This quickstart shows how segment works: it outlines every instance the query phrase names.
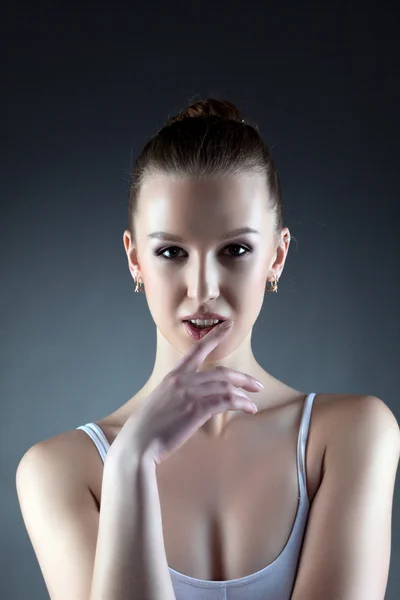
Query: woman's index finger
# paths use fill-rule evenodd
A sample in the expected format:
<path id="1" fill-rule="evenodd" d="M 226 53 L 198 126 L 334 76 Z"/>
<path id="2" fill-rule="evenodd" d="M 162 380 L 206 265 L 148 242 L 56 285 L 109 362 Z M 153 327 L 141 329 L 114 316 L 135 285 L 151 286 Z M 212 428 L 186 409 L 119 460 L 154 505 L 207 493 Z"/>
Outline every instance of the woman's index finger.
<path id="1" fill-rule="evenodd" d="M 187 372 L 196 371 L 210 352 L 219 344 L 225 334 L 231 330 L 231 325 L 233 325 L 233 321 L 224 321 L 223 324 L 213 328 L 210 332 L 201 339 L 192 347 L 189 350 L 182 358 L 177 368 L 181 372 Z"/>

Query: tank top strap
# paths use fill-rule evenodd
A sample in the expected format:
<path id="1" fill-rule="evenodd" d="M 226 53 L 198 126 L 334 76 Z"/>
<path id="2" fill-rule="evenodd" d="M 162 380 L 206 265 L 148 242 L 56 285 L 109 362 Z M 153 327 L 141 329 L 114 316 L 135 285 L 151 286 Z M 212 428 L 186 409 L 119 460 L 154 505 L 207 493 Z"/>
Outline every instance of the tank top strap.
<path id="1" fill-rule="evenodd" d="M 103 461 L 104 462 L 108 451 L 110 447 L 109 443 L 104 433 L 100 427 L 94 422 L 91 422 L 84 425 L 78 427 L 75 429 L 81 429 L 86 432 L 93 441 L 96 446 Z"/>
<path id="2" fill-rule="evenodd" d="M 306 450 L 313 404 L 316 393 L 311 393 L 305 398 L 302 414 L 298 438 L 297 454 L 298 458 L 298 470 L 299 482 L 301 489 L 301 494 L 308 498 L 307 494 L 306 477 L 305 450 Z"/>

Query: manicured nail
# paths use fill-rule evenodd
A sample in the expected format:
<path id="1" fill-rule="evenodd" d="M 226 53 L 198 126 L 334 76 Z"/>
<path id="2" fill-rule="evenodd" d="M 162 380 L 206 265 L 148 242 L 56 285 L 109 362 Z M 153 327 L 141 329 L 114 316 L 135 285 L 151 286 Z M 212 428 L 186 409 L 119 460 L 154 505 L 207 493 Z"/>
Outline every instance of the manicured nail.
<path id="1" fill-rule="evenodd" d="M 233 325 L 234 321 L 232 321 L 226 320 L 228 321 L 224 321 L 221 325 L 220 323 L 220 327 L 221 329 L 228 328 Z"/>
<path id="2" fill-rule="evenodd" d="M 264 386 L 260 381 L 256 380 L 256 384 L 261 388 L 262 388 L 263 390 Z"/>

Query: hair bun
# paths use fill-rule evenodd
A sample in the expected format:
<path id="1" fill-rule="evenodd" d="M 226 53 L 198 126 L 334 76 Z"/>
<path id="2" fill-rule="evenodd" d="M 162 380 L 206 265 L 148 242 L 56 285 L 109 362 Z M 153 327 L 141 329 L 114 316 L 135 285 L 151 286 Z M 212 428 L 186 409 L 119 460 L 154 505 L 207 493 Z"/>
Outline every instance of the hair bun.
<path id="1" fill-rule="evenodd" d="M 166 125 L 167 126 L 179 121 L 190 118 L 209 117 L 215 117 L 223 119 L 244 122 L 244 120 L 239 110 L 232 102 L 228 100 L 212 98 L 211 97 L 204 100 L 200 100 L 187 106 L 177 115 L 169 119 Z"/>

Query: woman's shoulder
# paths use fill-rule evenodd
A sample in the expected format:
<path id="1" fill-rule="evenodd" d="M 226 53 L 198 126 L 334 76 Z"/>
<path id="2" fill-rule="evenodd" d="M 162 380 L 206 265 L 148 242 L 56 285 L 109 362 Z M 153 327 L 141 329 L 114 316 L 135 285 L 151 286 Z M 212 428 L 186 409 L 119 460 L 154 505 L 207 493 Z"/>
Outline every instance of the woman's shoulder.
<path id="1" fill-rule="evenodd" d="M 79 429 L 70 429 L 39 441 L 28 448 L 20 460 L 17 467 L 17 481 L 33 477 L 37 480 L 38 484 L 58 494 L 64 490 L 67 498 L 71 494 L 80 494 L 87 493 L 96 499 L 98 492 L 98 482 L 102 477 L 102 465 L 96 448 L 89 436 L 83 431 Z"/>
<path id="2" fill-rule="evenodd" d="M 394 419 L 394 415 L 386 403 L 378 397 L 371 395 L 337 393 L 335 394 L 318 394 L 315 398 L 316 410 L 319 414 L 321 419 L 321 425 L 327 432 L 333 430 L 332 425 L 339 427 L 345 424 L 354 415 L 360 415 L 370 413 L 385 413 L 390 419 L 390 414 Z"/>

